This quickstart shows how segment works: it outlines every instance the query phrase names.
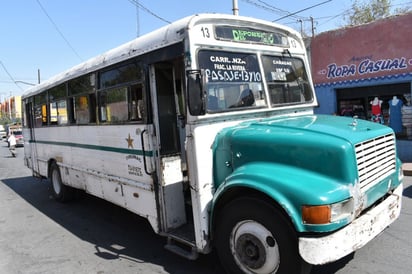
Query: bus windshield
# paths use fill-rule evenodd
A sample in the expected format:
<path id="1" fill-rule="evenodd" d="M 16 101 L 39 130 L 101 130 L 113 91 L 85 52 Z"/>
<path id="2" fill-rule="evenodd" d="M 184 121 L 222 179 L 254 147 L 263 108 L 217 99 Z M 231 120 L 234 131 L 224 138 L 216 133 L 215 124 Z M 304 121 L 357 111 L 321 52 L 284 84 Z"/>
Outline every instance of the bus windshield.
<path id="1" fill-rule="evenodd" d="M 305 69 L 303 61 L 297 58 L 277 56 L 262 56 L 262 61 L 264 72 L 262 73 L 259 67 L 257 54 L 203 50 L 199 52 L 199 67 L 205 71 L 206 80 L 207 104 L 207 112 L 210 113 L 252 108 L 267 107 L 268 103 L 263 87 L 263 75 L 268 85 L 270 105 L 274 106 L 278 106 L 312 102 L 313 96 Z"/>
<path id="2" fill-rule="evenodd" d="M 262 75 L 259 68 L 259 63 L 255 54 L 214 51 L 203 50 L 199 52 L 199 62 L 200 68 L 204 70 L 207 80 L 206 91 L 207 89 L 207 112 L 211 113 L 224 111 L 235 110 L 242 108 L 254 108 L 267 106 L 262 86 Z"/>
<path id="3" fill-rule="evenodd" d="M 262 56 L 262 61 L 265 74 L 265 78 L 268 85 L 270 99 L 272 106 L 275 106 L 291 104 L 308 103 L 313 101 L 313 95 L 306 72 L 303 61 L 300 59 L 291 57 L 271 56 Z"/>

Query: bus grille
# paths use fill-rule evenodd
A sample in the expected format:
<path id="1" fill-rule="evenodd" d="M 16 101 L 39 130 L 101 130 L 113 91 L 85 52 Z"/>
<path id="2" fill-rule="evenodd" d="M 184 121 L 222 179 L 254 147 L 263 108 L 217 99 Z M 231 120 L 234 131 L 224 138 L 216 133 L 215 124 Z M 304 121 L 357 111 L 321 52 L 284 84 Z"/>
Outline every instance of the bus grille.
<path id="1" fill-rule="evenodd" d="M 363 191 L 365 191 L 390 174 L 396 171 L 396 158 L 395 151 L 396 142 L 394 134 L 389 134 L 387 135 L 381 136 L 355 145 L 355 148 L 360 186 Z"/>

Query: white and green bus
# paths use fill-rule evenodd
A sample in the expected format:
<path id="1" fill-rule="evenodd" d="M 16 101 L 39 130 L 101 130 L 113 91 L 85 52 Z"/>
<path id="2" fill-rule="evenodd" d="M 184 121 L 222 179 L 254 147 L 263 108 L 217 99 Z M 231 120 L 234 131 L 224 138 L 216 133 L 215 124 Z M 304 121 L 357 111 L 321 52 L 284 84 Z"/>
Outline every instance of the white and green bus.
<path id="1" fill-rule="evenodd" d="M 317 105 L 305 45 L 299 33 L 290 28 L 257 19 L 231 15 L 199 14 L 182 19 L 82 63 L 28 90 L 22 97 L 24 111 L 25 163 L 36 177 L 49 178 L 55 199 L 64 202 L 72 199 L 76 190 L 81 190 L 111 202 L 146 218 L 155 232 L 167 238 L 165 248 L 191 260 L 215 250 L 228 273 L 298 273 L 310 270 L 310 265 L 332 262 L 360 248 L 394 222 L 400 214 L 403 174 L 396 153 L 395 135 L 389 127 L 354 118 L 320 115 L 315 115 L 313 110 Z"/>

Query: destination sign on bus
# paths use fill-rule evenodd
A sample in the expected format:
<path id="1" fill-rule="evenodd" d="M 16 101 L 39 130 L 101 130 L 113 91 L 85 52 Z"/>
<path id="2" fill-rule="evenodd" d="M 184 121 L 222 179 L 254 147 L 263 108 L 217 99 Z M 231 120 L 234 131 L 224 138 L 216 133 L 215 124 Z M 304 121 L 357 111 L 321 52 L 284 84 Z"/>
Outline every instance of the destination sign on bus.
<path id="1" fill-rule="evenodd" d="M 203 50 L 198 53 L 200 67 L 204 69 L 208 82 L 262 82 L 262 77 L 256 55 L 252 54 L 226 52 L 222 51 L 209 51 Z"/>
<path id="2" fill-rule="evenodd" d="M 286 36 L 279 33 L 271 32 L 249 28 L 242 28 L 230 26 L 215 26 L 215 34 L 217 39 L 228 40 L 236 42 L 246 42 L 273 45 L 288 46 L 288 40 Z"/>

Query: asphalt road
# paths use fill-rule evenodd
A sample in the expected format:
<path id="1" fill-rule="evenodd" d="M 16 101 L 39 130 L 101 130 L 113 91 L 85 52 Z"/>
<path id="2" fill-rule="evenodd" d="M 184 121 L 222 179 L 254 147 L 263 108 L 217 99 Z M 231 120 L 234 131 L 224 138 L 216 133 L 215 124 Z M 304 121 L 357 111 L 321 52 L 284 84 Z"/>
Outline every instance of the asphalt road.
<path id="1" fill-rule="evenodd" d="M 23 148 L 18 148 L 18 158 L 12 158 L 5 143 L 0 143 L 0 273 L 8 274 L 21 273 L 96 273 L 100 274 L 109 273 L 177 273 L 181 274 L 190 273 L 203 274 L 222 273 L 214 254 L 202 255 L 195 261 L 189 261 L 170 253 L 163 248 L 166 239 L 155 234 L 145 220 L 123 209 L 97 198 L 84 194 L 71 203 L 63 204 L 55 202 L 51 196 L 49 181 L 32 178 L 31 173 L 23 164 Z M 313 268 L 312 274 L 329 273 L 386 273 L 411 273 L 412 265 L 412 177 L 405 177 L 404 185 L 403 206 L 401 216 L 393 225 L 362 249 L 334 263 Z"/>

